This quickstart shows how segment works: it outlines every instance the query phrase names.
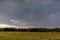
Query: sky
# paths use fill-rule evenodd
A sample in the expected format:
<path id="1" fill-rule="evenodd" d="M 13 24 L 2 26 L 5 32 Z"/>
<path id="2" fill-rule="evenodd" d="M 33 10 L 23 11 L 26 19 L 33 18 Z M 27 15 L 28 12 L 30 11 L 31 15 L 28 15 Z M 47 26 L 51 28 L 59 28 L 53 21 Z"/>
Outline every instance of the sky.
<path id="1" fill-rule="evenodd" d="M 49 27 L 51 27 L 55 26 L 53 27 L 58 26 L 56 27 L 60 26 L 60 0 L 0 0 L 0 24 L 9 25 L 13 25 L 21 27 L 19 26 L 25 26 L 38 27 L 42 26 L 47 27 L 45 26 Z"/>

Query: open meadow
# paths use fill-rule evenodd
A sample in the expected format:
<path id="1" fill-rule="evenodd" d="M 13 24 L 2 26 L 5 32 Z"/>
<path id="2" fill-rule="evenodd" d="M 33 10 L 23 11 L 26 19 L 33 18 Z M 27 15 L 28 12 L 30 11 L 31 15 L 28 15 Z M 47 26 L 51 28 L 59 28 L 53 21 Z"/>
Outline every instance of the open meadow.
<path id="1" fill-rule="evenodd" d="M 0 32 L 0 40 L 60 40 L 60 32 Z"/>

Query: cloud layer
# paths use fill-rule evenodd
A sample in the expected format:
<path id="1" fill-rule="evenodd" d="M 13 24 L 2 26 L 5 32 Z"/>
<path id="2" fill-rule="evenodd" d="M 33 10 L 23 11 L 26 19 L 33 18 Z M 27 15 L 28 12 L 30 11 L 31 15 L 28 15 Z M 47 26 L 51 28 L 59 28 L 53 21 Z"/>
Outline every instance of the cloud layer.
<path id="1" fill-rule="evenodd" d="M 16 25 L 21 26 L 19 25 L 28 26 L 60 26 L 60 17 L 59 19 L 60 15 L 60 1 L 58 0 L 0 0 L 0 23 L 6 24 L 10 24 L 13 25 L 11 24 Z"/>

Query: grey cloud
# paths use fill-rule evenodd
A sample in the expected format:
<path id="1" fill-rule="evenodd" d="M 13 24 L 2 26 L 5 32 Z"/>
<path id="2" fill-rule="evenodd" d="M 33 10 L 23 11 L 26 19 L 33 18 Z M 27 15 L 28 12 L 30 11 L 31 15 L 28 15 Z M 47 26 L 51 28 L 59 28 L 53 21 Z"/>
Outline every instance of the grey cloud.
<path id="1" fill-rule="evenodd" d="M 60 15 L 57 13 L 60 12 L 60 1 L 58 0 L 1 0 L 0 3 L 0 14 L 2 17 L 0 17 L 0 21 L 3 20 L 4 20 L 4 22 L 2 22 L 2 23 L 6 22 L 5 23 L 11 24 L 15 24 L 9 21 L 12 19 L 21 21 L 22 24 L 23 22 L 20 20 L 24 20 L 24 24 L 25 23 L 27 23 L 23 25 L 39 26 L 49 26 L 53 25 L 51 26 L 57 25 L 58 27 L 60 20 L 59 22 L 60 18 L 59 19 Z M 1 18 L 3 17 L 3 19 Z M 52 25 L 52 23 L 53 23 L 53 24 Z M 19 25 L 20 25 L 20 24 L 19 23 Z"/>

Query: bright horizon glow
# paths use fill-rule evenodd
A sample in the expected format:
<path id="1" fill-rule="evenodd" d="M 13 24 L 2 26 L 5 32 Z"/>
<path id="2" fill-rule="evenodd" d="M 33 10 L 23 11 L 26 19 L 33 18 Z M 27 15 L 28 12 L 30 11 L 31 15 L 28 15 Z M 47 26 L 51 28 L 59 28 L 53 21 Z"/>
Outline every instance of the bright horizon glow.
<path id="1" fill-rule="evenodd" d="M 18 26 L 6 24 L 0 24 L 0 28 L 28 28 L 30 27 L 22 26 Z"/>
<path id="2" fill-rule="evenodd" d="M 6 28 L 15 27 L 17 26 L 5 24 L 0 24 L 0 28 Z"/>
<path id="3" fill-rule="evenodd" d="M 14 25 L 4 24 L 0 24 L 0 28 L 34 28 L 34 26 L 18 26 Z M 47 27 L 44 26 L 40 26 L 40 28 L 45 28 L 43 27 L 48 28 L 56 28 L 56 26 L 50 27 L 45 26 Z"/>

